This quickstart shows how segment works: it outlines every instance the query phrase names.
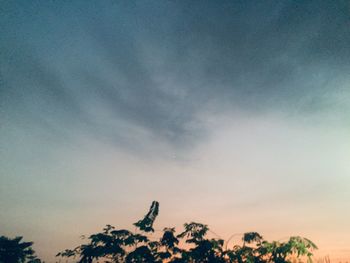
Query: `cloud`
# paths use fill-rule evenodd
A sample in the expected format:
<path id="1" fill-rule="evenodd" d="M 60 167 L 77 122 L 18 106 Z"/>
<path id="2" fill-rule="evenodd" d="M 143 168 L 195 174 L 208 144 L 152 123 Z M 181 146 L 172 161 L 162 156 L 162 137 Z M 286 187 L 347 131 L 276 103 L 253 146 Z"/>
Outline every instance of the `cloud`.
<path id="1" fill-rule="evenodd" d="M 268 111 L 279 112 L 287 115 L 324 114 L 338 114 L 341 120 L 349 113 L 348 100 L 343 98 L 349 95 L 347 88 L 350 49 L 349 4 L 345 2 L 310 2 L 297 3 L 293 1 L 276 2 L 218 2 L 168 2 L 91 3 L 81 2 L 60 4 L 48 3 L 41 5 L 34 3 L 7 3 L 4 8 L 5 15 L 1 20 L 3 34 L 1 59 L 3 106 L 5 111 L 20 118 L 30 117 L 31 121 L 54 130 L 59 130 L 68 136 L 71 129 L 83 130 L 121 145 L 130 145 L 130 141 L 142 137 L 182 147 L 190 145 L 203 138 L 205 131 L 202 114 L 225 114 L 238 110 L 257 114 Z"/>

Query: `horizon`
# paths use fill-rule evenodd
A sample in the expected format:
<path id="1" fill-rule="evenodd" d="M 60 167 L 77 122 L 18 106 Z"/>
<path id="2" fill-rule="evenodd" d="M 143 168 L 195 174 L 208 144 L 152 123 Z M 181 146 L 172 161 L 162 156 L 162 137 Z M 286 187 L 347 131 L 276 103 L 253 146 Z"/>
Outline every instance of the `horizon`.
<path id="1" fill-rule="evenodd" d="M 55 253 L 80 243 L 79 236 L 94 233 L 107 224 L 128 228 L 142 216 L 152 200 L 160 201 L 160 214 L 155 226 L 181 228 L 183 223 L 197 221 L 208 225 L 216 233 L 226 239 L 233 233 L 257 231 L 269 240 L 295 235 L 307 237 L 318 244 L 320 256 L 329 256 L 338 260 L 350 260 L 350 209 L 347 209 L 350 199 L 350 1 L 223 1 L 219 3 L 212 1 L 119 1 L 2 1 L 0 12 L 0 90 L 1 94 L 0 179 L 0 235 L 23 236 L 25 240 L 34 241 L 34 247 L 40 258 L 52 263 Z"/>

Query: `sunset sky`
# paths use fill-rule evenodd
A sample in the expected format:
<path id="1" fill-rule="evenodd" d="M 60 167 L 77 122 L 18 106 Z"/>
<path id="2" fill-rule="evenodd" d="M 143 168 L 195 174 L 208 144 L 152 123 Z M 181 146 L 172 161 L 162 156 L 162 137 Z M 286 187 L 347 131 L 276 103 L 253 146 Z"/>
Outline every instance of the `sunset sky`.
<path id="1" fill-rule="evenodd" d="M 301 235 L 312 239 L 320 248 L 319 254 L 350 260 L 350 1 L 61 1 L 18 1 L 0 0 L 0 231 L 0 235 L 14 236 L 18 235 L 35 242 L 34 247 L 40 257 L 52 263 L 58 251 L 80 244 L 79 236 L 99 231 L 106 223 L 127 229 L 144 215 L 153 200 L 160 201 L 160 214 L 155 227 L 175 226 L 180 231 L 183 223 L 191 221 L 206 223 L 219 236 L 226 239 L 234 233 L 257 231 L 268 239 L 282 240 L 291 235 Z"/>

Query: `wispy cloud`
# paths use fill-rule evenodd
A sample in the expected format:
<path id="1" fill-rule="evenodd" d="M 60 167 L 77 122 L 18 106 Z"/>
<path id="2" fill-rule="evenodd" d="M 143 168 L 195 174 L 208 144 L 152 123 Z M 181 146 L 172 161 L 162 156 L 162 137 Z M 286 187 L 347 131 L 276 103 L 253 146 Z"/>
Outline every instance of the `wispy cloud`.
<path id="1" fill-rule="evenodd" d="M 338 115 L 338 119 L 344 119 L 349 113 L 348 100 L 349 92 L 347 88 L 350 50 L 349 7 L 347 2 L 316 2 L 297 3 L 292 1 L 260 3 L 223 2 L 219 4 L 204 2 L 200 3 L 170 2 L 124 3 L 101 2 L 92 4 L 80 2 L 60 4 L 56 3 L 6 3 L 3 8 L 6 13 L 2 20 L 1 62 L 4 111 L 17 111 L 24 118 L 30 117 L 32 121 L 64 130 L 71 126 L 126 145 L 129 139 L 137 137 L 142 133 L 150 134 L 173 145 L 182 146 L 195 142 L 205 133 L 205 126 L 200 116 L 209 110 L 214 114 L 239 110 L 254 112 L 276 111 L 290 115 L 319 114 Z M 134 136 L 129 131 L 136 131 Z"/>

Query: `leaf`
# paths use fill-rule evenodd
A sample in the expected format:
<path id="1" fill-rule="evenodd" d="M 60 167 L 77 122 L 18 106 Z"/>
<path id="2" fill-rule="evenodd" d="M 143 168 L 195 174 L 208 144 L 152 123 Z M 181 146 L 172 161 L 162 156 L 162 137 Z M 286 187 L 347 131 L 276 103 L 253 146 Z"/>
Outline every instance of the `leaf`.
<path id="1" fill-rule="evenodd" d="M 203 240 L 206 234 L 209 229 L 207 225 L 202 224 L 194 222 L 192 222 L 188 224 L 186 223 L 184 224 L 185 230 L 176 237 L 181 238 L 188 237 L 186 238 L 190 238 L 185 241 L 188 243 L 195 243 L 195 244 Z"/>
<path id="2" fill-rule="evenodd" d="M 254 242 L 259 243 L 261 242 L 263 238 L 259 233 L 255 232 L 248 232 L 243 235 L 243 241 L 247 243 L 252 243 Z"/>

